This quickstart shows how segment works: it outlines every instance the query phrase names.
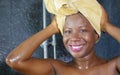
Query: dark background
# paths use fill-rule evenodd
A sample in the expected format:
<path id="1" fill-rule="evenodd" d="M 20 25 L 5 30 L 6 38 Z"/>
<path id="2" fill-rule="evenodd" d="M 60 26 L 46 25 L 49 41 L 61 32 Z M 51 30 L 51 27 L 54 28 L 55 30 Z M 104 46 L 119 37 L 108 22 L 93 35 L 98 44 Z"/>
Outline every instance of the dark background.
<path id="1" fill-rule="evenodd" d="M 42 0 L 0 0 L 0 75 L 19 75 L 19 73 L 18 73 L 9 67 L 5 64 L 5 59 L 9 52 L 19 44 L 23 41 L 37 32 L 42 29 L 43 22 L 42 15 L 43 15 L 42 10 Z M 102 38 L 101 36 L 100 40 L 95 47 L 96 54 L 108 60 L 116 56 L 120 55 L 120 44 L 110 36 L 106 33 L 102 33 Z M 120 6 L 120 0 L 98 0 L 104 7 L 108 13 L 111 23 L 113 23 L 115 25 L 120 27 Z M 70 55 L 66 52 L 62 44 L 62 39 L 60 34 L 58 34 L 56 39 L 57 41 L 57 58 L 64 61 L 68 61 L 72 59 L 71 58 Z M 43 51 L 41 47 L 39 47 L 33 55 L 35 57 L 39 58 L 43 58 Z M 49 57 L 52 58 L 53 56 L 52 52 L 51 54 L 52 49 L 52 45 L 48 45 L 49 51 Z M 49 24 L 51 20 L 51 15 L 47 13 L 47 24 Z M 51 41 L 51 40 L 52 39 L 48 40 Z M 119 33 L 118 35 L 120 35 Z"/>

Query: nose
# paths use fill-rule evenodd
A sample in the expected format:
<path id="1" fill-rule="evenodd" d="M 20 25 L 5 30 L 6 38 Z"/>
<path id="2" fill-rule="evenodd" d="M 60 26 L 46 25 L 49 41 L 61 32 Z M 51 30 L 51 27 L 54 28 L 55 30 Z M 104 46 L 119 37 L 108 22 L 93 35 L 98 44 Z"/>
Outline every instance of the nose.
<path id="1" fill-rule="evenodd" d="M 74 32 L 71 36 L 71 40 L 73 41 L 77 41 L 81 39 L 81 36 L 76 32 Z"/>

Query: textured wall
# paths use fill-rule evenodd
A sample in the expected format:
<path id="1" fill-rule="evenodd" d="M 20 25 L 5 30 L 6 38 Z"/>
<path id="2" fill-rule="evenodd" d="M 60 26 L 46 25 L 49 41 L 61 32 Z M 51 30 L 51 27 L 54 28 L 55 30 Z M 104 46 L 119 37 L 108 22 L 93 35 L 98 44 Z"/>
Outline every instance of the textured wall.
<path id="1" fill-rule="evenodd" d="M 11 71 L 13 70 L 9 68 L 5 63 L 5 61 L 4 61 L 7 54 L 20 43 L 27 38 L 37 32 L 42 28 L 42 0 L 0 0 L 0 75 L 13 75 L 17 73 Z M 37 51 L 36 51 L 33 56 L 37 57 L 41 57 L 43 55 L 41 54 L 40 54 L 42 50 L 40 52 L 39 49 L 40 49 L 39 47 Z"/>
<path id="2" fill-rule="evenodd" d="M 28 38 L 30 36 L 34 34 L 40 30 L 42 29 L 42 0 L 0 0 L 0 75 L 16 75 L 20 74 L 16 72 L 10 68 L 5 64 L 5 58 L 12 49 L 14 48 L 24 40 Z M 102 36 L 100 40 L 96 46 L 95 47 L 96 50 L 95 50 L 98 55 L 102 57 L 107 59 L 111 59 L 113 57 L 120 55 L 120 44 L 110 36 L 107 34 L 102 34 Z M 120 0 L 99 0 L 100 3 L 104 6 L 108 13 L 110 18 L 110 21 L 114 24 L 120 27 L 120 21 L 119 23 L 120 17 L 120 4 L 119 6 Z M 70 60 L 70 58 L 68 54 L 65 50 L 62 44 L 62 37 L 61 39 L 60 35 L 56 35 L 57 37 L 57 42 L 60 42 L 58 43 L 57 44 L 57 56 L 58 58 L 63 60 L 66 61 Z M 33 56 L 36 57 L 43 57 L 42 50 L 39 50 L 43 48 L 39 47 L 36 51 Z M 47 24 L 50 23 L 51 17 L 48 13 L 47 16 Z M 50 57 L 52 57 L 52 55 L 50 52 Z M 50 49 L 51 49 L 52 49 L 50 45 L 49 44 Z M 67 57 L 64 57 L 65 56 Z"/>

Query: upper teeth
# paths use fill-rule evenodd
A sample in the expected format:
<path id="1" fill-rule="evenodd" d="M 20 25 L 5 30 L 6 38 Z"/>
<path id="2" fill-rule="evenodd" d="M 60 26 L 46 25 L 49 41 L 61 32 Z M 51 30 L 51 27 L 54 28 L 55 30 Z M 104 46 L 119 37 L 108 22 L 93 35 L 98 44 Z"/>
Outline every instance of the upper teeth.
<path id="1" fill-rule="evenodd" d="M 81 48 L 83 46 L 72 46 L 72 48 Z"/>

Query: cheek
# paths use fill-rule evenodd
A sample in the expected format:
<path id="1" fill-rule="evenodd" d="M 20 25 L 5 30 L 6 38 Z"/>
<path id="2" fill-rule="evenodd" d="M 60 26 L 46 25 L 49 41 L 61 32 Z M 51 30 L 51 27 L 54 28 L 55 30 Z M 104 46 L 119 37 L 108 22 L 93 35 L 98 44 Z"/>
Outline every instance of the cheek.
<path id="1" fill-rule="evenodd" d="M 85 36 L 83 37 L 85 38 L 87 42 L 95 44 L 94 43 L 96 42 L 96 38 L 94 34 L 88 34 Z"/>
<path id="2" fill-rule="evenodd" d="M 68 39 L 67 37 L 63 37 L 63 43 L 66 49 L 67 49 Z"/>

